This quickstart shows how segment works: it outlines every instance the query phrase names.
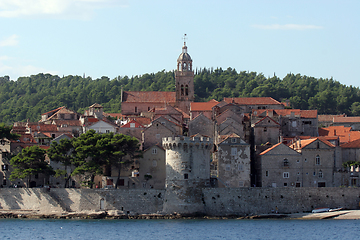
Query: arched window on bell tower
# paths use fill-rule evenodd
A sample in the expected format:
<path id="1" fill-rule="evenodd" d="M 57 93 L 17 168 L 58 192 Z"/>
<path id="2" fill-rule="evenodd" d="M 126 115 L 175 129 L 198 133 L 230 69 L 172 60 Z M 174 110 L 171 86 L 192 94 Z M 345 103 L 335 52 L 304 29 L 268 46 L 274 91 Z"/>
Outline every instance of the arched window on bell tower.
<path id="1" fill-rule="evenodd" d="M 184 85 L 181 85 L 181 96 L 185 95 L 184 94 Z"/>
<path id="2" fill-rule="evenodd" d="M 188 89 L 188 85 L 186 85 L 185 88 L 185 96 L 188 96 L 189 94 Z"/>

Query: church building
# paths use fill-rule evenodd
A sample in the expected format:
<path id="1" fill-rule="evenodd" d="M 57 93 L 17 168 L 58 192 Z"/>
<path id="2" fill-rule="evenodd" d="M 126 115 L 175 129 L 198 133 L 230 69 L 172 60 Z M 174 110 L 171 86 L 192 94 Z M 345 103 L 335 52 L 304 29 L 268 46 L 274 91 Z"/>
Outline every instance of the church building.
<path id="1" fill-rule="evenodd" d="M 187 51 L 186 41 L 182 48 L 182 52 L 177 60 L 177 69 L 175 72 L 175 80 L 176 92 L 146 91 L 122 91 L 121 95 L 122 103 L 122 115 L 139 115 L 143 112 L 147 112 L 155 108 L 163 108 L 169 105 L 179 109 L 189 115 L 190 113 L 190 103 L 194 101 L 194 72 L 192 68 L 192 60 Z"/>

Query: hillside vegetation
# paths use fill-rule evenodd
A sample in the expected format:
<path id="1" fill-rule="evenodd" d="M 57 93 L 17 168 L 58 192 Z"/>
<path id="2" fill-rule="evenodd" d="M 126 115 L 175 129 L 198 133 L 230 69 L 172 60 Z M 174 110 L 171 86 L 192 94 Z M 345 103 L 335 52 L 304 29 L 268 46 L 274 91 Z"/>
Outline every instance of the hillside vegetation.
<path id="1" fill-rule="evenodd" d="M 101 104 L 106 112 L 121 112 L 121 106 L 120 96 L 121 89 L 135 91 L 175 91 L 175 85 L 174 72 L 160 72 L 131 77 L 125 76 L 116 78 L 111 80 L 107 77 L 93 80 L 91 77 L 69 76 L 60 77 L 56 75 L 42 73 L 28 77 L 21 77 L 16 81 L 10 81 L 8 76 L 0 77 L 0 122 L 11 124 L 16 121 L 26 121 L 24 120 L 36 121 L 40 119 L 40 114 L 59 107 L 64 106 L 81 113 L 95 102 Z M 289 74 L 282 79 L 275 76 L 267 78 L 261 73 L 240 71 L 230 68 L 225 70 L 220 69 L 204 69 L 196 70 L 194 81 L 195 85 L 196 101 L 207 101 L 211 99 L 221 100 L 225 97 L 271 97 L 279 101 L 289 99 L 293 108 L 308 109 L 317 109 L 320 114 L 336 114 L 345 113 L 349 115 L 360 115 L 360 88 L 344 85 L 332 79 L 318 79 L 298 74 Z"/>

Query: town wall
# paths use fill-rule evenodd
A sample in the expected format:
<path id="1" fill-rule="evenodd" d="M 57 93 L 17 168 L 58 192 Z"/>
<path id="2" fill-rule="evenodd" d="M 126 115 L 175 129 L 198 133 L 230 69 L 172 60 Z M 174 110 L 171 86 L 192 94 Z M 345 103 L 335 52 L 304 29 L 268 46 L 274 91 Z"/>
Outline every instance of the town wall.
<path id="1" fill-rule="evenodd" d="M 275 213 L 277 209 L 279 213 L 309 212 L 315 208 L 324 207 L 336 208 L 341 207 L 348 209 L 358 209 L 360 200 L 360 188 L 329 188 L 202 188 L 202 200 L 206 215 L 213 216 L 223 216 L 236 215 L 240 216 L 262 214 Z M 162 213 L 165 193 L 165 190 L 145 189 L 118 190 L 86 189 L 67 189 L 61 188 L 48 190 L 39 188 L 28 189 L 24 188 L 12 189 L 4 188 L 0 190 L 0 210 L 30 210 L 45 214 L 52 214 L 66 212 L 109 211 L 116 210 L 118 214 L 131 214 L 129 215 L 141 214 Z"/>

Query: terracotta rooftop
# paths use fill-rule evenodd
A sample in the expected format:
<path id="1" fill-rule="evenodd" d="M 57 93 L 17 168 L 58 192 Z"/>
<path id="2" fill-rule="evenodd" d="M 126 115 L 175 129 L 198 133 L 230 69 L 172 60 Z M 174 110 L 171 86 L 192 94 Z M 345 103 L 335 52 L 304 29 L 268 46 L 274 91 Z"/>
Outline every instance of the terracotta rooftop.
<path id="1" fill-rule="evenodd" d="M 28 128 L 30 128 L 32 132 L 57 132 L 57 126 L 52 124 L 33 123 L 29 123 L 28 126 Z"/>
<path id="2" fill-rule="evenodd" d="M 151 119 L 146 117 L 131 117 L 131 119 L 133 119 L 137 121 L 137 122 L 143 126 L 146 126 L 150 124 L 151 123 Z"/>
<path id="3" fill-rule="evenodd" d="M 318 121 L 321 122 L 333 122 L 334 117 L 345 117 L 345 114 L 340 114 L 342 115 L 318 115 Z"/>
<path id="4" fill-rule="evenodd" d="M 336 123 L 360 123 L 360 117 L 358 116 L 354 117 L 334 117 L 334 118 L 333 122 Z"/>
<path id="5" fill-rule="evenodd" d="M 212 111 L 212 108 L 219 103 L 219 102 L 213 99 L 207 102 L 191 102 L 190 108 L 191 110 L 189 111 Z"/>
<path id="6" fill-rule="evenodd" d="M 360 148 L 360 139 L 358 139 L 347 143 L 345 143 L 339 146 L 342 148 Z"/>
<path id="7" fill-rule="evenodd" d="M 299 140 L 290 145 L 291 148 L 296 149 L 302 149 L 312 143 L 316 141 L 317 140 L 319 140 L 325 144 L 331 147 L 335 147 L 334 145 L 324 138 L 320 137 L 318 137 L 314 138 L 301 140 Z"/>
<path id="8" fill-rule="evenodd" d="M 40 115 L 46 115 L 50 113 L 54 113 L 58 111 L 63 108 L 65 108 L 65 106 L 63 106 L 58 108 L 57 108 L 42 114 Z"/>
<path id="9" fill-rule="evenodd" d="M 123 102 L 154 102 L 175 103 L 176 101 L 176 93 L 174 92 L 169 92 L 149 91 L 124 91 L 123 94 Z"/>
<path id="10" fill-rule="evenodd" d="M 117 119 L 121 119 L 125 116 L 123 114 L 119 113 L 105 113 L 104 111 L 103 116 L 108 117 L 106 116 L 110 116 Z"/>
<path id="11" fill-rule="evenodd" d="M 177 110 L 181 113 L 182 113 L 184 119 L 190 119 L 190 116 L 186 113 L 180 109 L 178 108 L 174 108 Z"/>
<path id="12" fill-rule="evenodd" d="M 270 97 L 245 97 L 241 98 L 224 98 L 224 101 L 228 103 L 235 103 L 241 105 L 282 105 L 281 103 L 274 99 Z"/>
<path id="13" fill-rule="evenodd" d="M 283 116 L 291 116 L 291 114 L 293 114 L 301 118 L 317 118 L 317 110 L 309 110 L 291 109 L 253 109 L 252 112 L 254 116 L 264 115 L 265 112 L 267 116 L 269 112 L 272 112 L 276 117 L 276 115 Z"/>
<path id="14" fill-rule="evenodd" d="M 340 143 L 344 143 L 356 140 L 356 139 L 360 139 L 360 132 L 358 131 L 351 131 L 351 127 L 337 126 L 329 126 L 331 127 L 323 128 L 319 128 L 319 136 L 338 136 L 340 141 Z"/>
<path id="15" fill-rule="evenodd" d="M 268 152 L 280 145 L 284 143 L 279 142 L 281 143 L 278 143 L 267 149 L 259 154 L 259 155 L 263 155 Z"/>
<path id="16" fill-rule="evenodd" d="M 53 120 L 54 123 L 58 126 L 65 125 L 63 124 L 70 126 L 81 126 L 81 122 L 78 120 Z"/>

